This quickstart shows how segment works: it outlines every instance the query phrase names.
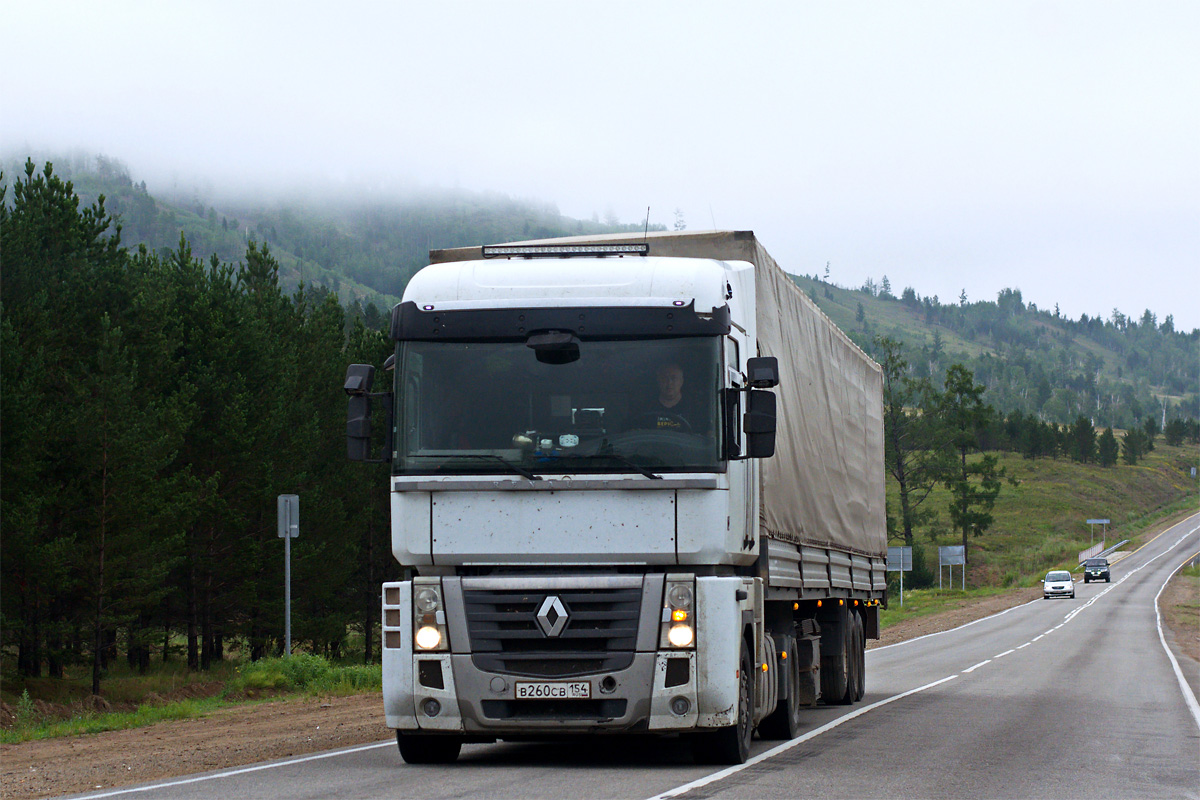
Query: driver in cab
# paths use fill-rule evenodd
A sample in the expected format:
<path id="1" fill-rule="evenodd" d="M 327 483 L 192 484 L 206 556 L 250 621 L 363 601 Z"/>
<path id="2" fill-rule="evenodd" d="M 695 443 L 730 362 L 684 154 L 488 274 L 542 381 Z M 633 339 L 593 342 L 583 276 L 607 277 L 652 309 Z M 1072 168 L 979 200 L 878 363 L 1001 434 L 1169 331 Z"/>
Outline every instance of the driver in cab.
<path id="1" fill-rule="evenodd" d="M 684 372 L 678 363 L 668 362 L 658 366 L 655 374 L 658 391 L 657 396 L 646 411 L 638 415 L 638 427 L 687 432 L 691 432 L 695 414 L 694 404 L 682 393 L 685 382 Z"/>

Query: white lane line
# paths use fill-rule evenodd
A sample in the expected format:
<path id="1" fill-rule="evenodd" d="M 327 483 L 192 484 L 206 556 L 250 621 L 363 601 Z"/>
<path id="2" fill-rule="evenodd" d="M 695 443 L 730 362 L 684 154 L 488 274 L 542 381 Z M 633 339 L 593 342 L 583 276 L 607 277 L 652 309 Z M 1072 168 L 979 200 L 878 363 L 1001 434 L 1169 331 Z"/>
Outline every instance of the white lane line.
<path id="1" fill-rule="evenodd" d="M 966 669 L 962 670 L 962 674 L 967 674 L 972 672 L 978 668 L 983 666 L 989 663 L 991 663 L 991 659 L 987 659 L 972 666 Z"/>
<path id="2" fill-rule="evenodd" d="M 1163 631 L 1161 610 L 1159 606 L 1159 598 L 1173 576 L 1191 560 L 1191 557 L 1170 574 L 1156 595 L 1154 602 L 1158 635 L 1161 643 L 1170 661 L 1187 705 L 1196 723 L 1200 727 L 1200 704 L 1187 681 L 1176 658 L 1167 643 Z"/>
<path id="3" fill-rule="evenodd" d="M 1043 633 L 1033 639 L 1032 642 L 1035 642 L 1046 636 L 1048 634 Z"/>
<path id="4" fill-rule="evenodd" d="M 993 657 L 994 659 L 998 659 L 1003 657 L 1016 651 L 1014 649 L 1010 649 L 998 654 Z"/>
<path id="5" fill-rule="evenodd" d="M 1038 600 L 1033 600 L 1021 605 L 1011 607 L 995 614 L 972 621 L 948 630 L 935 632 L 903 641 L 869 649 L 868 653 L 876 652 L 913 643 L 924 639 L 943 635 L 955 632 L 971 626 L 977 624 L 999 617 L 1029 605 L 1039 602 Z"/>
<path id="6" fill-rule="evenodd" d="M 840 717 L 808 733 L 749 759 L 745 763 L 727 768 L 654 796 L 648 800 L 664 800 L 723 779 L 778 755 L 820 735 L 842 724 L 885 705 L 940 685 L 956 678 L 956 674 L 882 700 Z"/>
<path id="7" fill-rule="evenodd" d="M 1027 642 L 1017 647 L 1016 649 L 1019 650 L 1029 646 L 1032 644 L 1032 640 L 1031 642 Z"/>
<path id="8" fill-rule="evenodd" d="M 125 794 L 159 790 L 165 788 L 195 783 L 280 767 L 335 757 L 383 747 L 395 746 L 394 739 L 383 742 L 306 756 L 279 762 L 258 765 L 212 774 L 177 780 L 145 786 L 124 788 L 102 793 L 85 795 L 80 800 L 93 800 Z"/>

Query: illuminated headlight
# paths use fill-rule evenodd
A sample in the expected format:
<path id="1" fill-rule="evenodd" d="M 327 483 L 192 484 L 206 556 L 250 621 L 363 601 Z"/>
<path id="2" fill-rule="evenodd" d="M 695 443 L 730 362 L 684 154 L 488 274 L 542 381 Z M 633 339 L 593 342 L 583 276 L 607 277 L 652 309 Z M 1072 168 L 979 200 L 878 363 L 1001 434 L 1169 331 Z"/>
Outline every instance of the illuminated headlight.
<path id="1" fill-rule="evenodd" d="M 692 646 L 694 642 L 694 634 L 693 630 L 689 625 L 683 624 L 675 624 L 669 630 L 668 635 L 668 639 L 671 645 L 678 648 L 684 648 Z"/>
<path id="2" fill-rule="evenodd" d="M 448 645 L 439 578 L 427 579 L 416 578 L 413 587 L 413 609 L 414 641 L 416 649 L 424 651 L 447 650 Z"/>
<path id="3" fill-rule="evenodd" d="M 433 650 L 439 647 L 442 641 L 442 636 L 437 627 L 428 625 L 420 627 L 416 632 L 415 639 L 418 648 L 425 650 Z"/>
<path id="4" fill-rule="evenodd" d="M 664 590 L 664 602 L 660 646 L 666 648 L 692 648 L 695 644 L 694 597 L 695 599 L 694 576 L 668 575 Z"/>

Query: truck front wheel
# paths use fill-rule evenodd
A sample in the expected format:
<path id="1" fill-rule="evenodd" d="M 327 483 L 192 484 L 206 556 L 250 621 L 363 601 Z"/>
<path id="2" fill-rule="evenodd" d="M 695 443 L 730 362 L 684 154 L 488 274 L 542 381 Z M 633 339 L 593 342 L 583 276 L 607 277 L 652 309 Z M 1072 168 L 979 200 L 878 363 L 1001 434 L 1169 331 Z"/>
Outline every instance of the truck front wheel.
<path id="1" fill-rule="evenodd" d="M 790 636 L 784 640 L 784 652 L 790 651 L 790 657 L 781 660 L 776 667 L 787 672 L 787 698 L 781 697 L 775 710 L 758 725 L 760 738 L 790 740 L 799 735 L 802 723 L 799 690 L 800 675 L 798 658 L 795 652 L 795 638 Z"/>
<path id="2" fill-rule="evenodd" d="M 405 762 L 411 764 L 444 764 L 456 761 L 460 753 L 462 742 L 458 736 L 438 736 L 408 733 L 397 731 L 398 749 Z"/>
<path id="3" fill-rule="evenodd" d="M 698 762 L 710 764 L 740 764 L 745 762 L 749 754 L 753 732 L 753 717 L 754 673 L 747 646 L 743 641 L 739 665 L 738 717 L 735 725 L 695 735 L 692 743 L 694 756 Z"/>

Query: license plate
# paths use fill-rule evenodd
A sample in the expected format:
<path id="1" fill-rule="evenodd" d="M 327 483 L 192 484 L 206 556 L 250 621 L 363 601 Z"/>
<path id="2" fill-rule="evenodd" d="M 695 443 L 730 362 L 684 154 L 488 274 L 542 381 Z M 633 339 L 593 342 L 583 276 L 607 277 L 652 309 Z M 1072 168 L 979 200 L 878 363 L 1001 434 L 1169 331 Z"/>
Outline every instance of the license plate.
<path id="1" fill-rule="evenodd" d="M 591 684 L 587 681 L 582 682 L 516 682 L 515 687 L 515 699 L 591 699 Z"/>

